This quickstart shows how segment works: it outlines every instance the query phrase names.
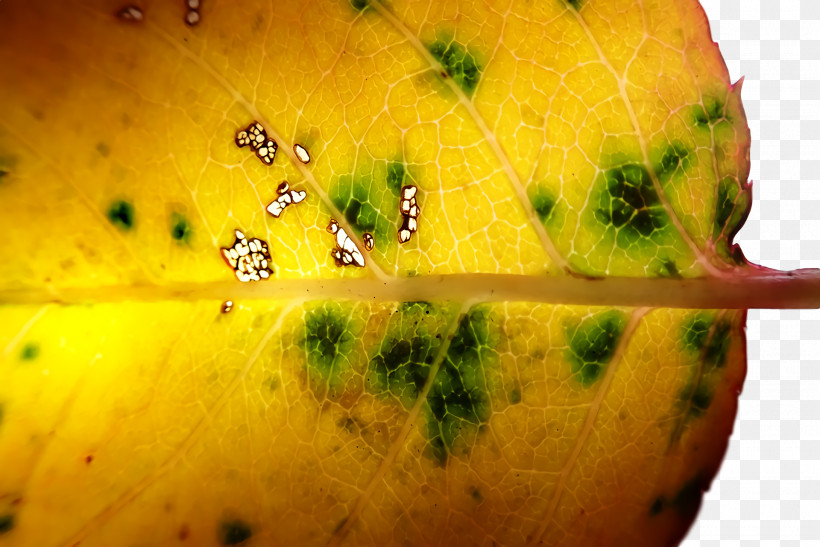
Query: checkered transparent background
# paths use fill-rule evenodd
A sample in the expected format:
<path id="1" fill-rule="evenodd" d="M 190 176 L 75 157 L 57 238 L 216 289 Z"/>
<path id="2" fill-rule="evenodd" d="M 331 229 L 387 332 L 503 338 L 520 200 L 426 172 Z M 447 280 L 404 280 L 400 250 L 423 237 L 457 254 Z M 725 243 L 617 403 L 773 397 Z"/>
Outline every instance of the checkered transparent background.
<path id="1" fill-rule="evenodd" d="M 683 545 L 687 547 L 820 545 L 820 310 L 779 311 L 750 310 L 748 320 L 748 374 L 741 397 L 738 417 L 725 461 L 705 500 L 700 514 Z M 737 239 L 750 261 L 780 269 L 820 267 L 820 0 L 701 0 L 711 22 L 713 38 L 719 44 L 733 80 L 745 75 L 742 95 L 752 134 L 751 175 L 754 185 L 754 203 L 751 215 Z"/>

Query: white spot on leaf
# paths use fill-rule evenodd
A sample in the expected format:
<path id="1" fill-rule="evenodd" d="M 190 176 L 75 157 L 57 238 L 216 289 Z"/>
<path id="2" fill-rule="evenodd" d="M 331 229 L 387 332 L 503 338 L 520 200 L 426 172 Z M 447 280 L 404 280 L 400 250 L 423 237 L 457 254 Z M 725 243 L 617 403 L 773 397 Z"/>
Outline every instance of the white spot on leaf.
<path id="1" fill-rule="evenodd" d="M 143 14 L 142 10 L 138 6 L 132 5 L 128 5 L 116 13 L 117 17 L 123 20 L 139 22 L 143 20 Z"/>
<path id="2" fill-rule="evenodd" d="M 269 278 L 272 273 L 270 266 L 271 259 L 267 245 L 264 241 L 254 238 L 248 239 L 240 230 L 235 230 L 235 243 L 230 247 L 221 249 L 224 260 L 234 271 L 238 279 L 243 282 L 256 281 Z"/>
<path id="3" fill-rule="evenodd" d="M 402 218 L 402 224 L 397 233 L 398 239 L 400 244 L 406 243 L 417 230 L 418 226 L 417 219 L 420 213 L 420 208 L 417 203 L 416 199 L 417 187 L 410 185 L 401 188 L 401 198 L 399 208 Z"/>
<path id="4" fill-rule="evenodd" d="M 365 260 L 363 255 L 354 242 L 338 224 L 335 219 L 331 219 L 330 223 L 327 228 L 328 232 L 336 235 L 336 246 L 331 252 L 337 266 L 346 266 L 351 265 L 361 267 L 365 267 Z"/>
<path id="5" fill-rule="evenodd" d="M 295 154 L 299 161 L 305 164 L 309 163 L 310 159 L 310 155 L 309 155 L 307 150 L 301 145 L 297 143 L 293 148 Z"/>
<path id="6" fill-rule="evenodd" d="M 284 180 L 276 190 L 280 194 L 278 198 L 271 202 L 266 209 L 270 214 L 277 218 L 284 212 L 285 208 L 292 204 L 298 204 L 306 198 L 306 191 L 291 190 L 288 183 Z"/>

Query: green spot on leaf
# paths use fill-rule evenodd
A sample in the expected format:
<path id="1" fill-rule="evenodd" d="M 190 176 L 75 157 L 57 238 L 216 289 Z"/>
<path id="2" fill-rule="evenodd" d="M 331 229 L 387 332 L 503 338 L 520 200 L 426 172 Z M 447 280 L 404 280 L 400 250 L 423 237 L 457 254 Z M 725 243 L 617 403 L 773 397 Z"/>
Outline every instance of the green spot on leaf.
<path id="1" fill-rule="evenodd" d="M 307 356 L 308 382 L 311 389 L 318 398 L 337 395 L 336 391 L 343 386 L 342 372 L 349 368 L 348 358 L 356 338 L 351 329 L 351 319 L 348 311 L 343 309 L 342 305 L 332 302 L 326 302 L 306 312 L 304 346 Z"/>
<path id="2" fill-rule="evenodd" d="M 714 397 L 714 392 L 709 390 L 706 386 L 701 383 L 694 390 L 691 396 L 690 414 L 693 419 L 704 415 L 708 409 Z"/>
<path id="3" fill-rule="evenodd" d="M 397 196 L 399 196 L 401 188 L 405 183 L 405 178 L 406 174 L 404 164 L 401 162 L 389 162 L 387 166 L 387 187 Z"/>
<path id="4" fill-rule="evenodd" d="M 134 207 L 130 202 L 119 200 L 112 203 L 108 210 L 107 215 L 110 222 L 119 228 L 125 230 L 129 230 L 134 226 L 135 220 L 135 214 Z"/>
<path id="5" fill-rule="evenodd" d="M 173 212 L 170 221 L 170 232 L 173 239 L 180 243 L 189 244 L 192 233 L 192 229 L 185 216 L 177 212 Z"/>
<path id="6" fill-rule="evenodd" d="M 703 100 L 703 105 L 694 105 L 692 110 L 693 114 L 694 123 L 699 126 L 705 126 L 714 124 L 726 118 L 725 109 L 725 102 L 721 99 L 716 97 L 706 96 Z"/>
<path id="7" fill-rule="evenodd" d="M 684 172 L 689 166 L 689 152 L 681 143 L 677 142 L 667 146 L 659 163 L 656 167 L 656 172 L 660 181 L 665 182 L 669 180 L 674 174 Z"/>
<path id="8" fill-rule="evenodd" d="M 229 520 L 231 521 L 226 521 L 221 524 L 218 531 L 218 539 L 222 545 L 237 545 L 242 543 L 251 538 L 252 534 L 252 530 L 248 524 L 240 520 Z"/>
<path id="9" fill-rule="evenodd" d="M 555 198 L 549 194 L 546 190 L 540 187 L 530 187 L 529 196 L 534 209 L 542 223 L 546 223 L 550 216 L 555 206 L 556 202 Z"/>
<path id="10" fill-rule="evenodd" d="M 597 381 L 614 355 L 617 345 L 626 323 L 624 314 L 620 311 L 612 310 L 586 318 L 576 325 L 567 328 L 566 333 L 568 348 L 566 352 L 566 357 L 572 366 L 572 370 L 583 385 L 588 387 Z"/>
<path id="11" fill-rule="evenodd" d="M 494 364 L 496 356 L 490 331 L 491 318 L 489 308 L 475 305 L 460 321 L 449 347 L 447 355 L 437 373 L 427 397 L 429 410 L 428 429 L 430 437 L 430 449 L 427 454 L 440 464 L 446 463 L 448 455 L 466 454 L 473 440 L 489 417 L 489 396 L 485 382 L 485 368 Z"/>
<path id="12" fill-rule="evenodd" d="M 22 349 L 20 355 L 20 359 L 29 361 L 36 359 L 38 356 L 40 351 L 39 344 L 31 342 L 25 345 Z"/>
<path id="13" fill-rule="evenodd" d="M 713 326 L 715 318 L 714 314 L 710 312 L 699 312 L 682 323 L 682 336 L 684 347 L 704 360 L 704 364 L 710 367 L 722 367 L 726 364 L 731 343 L 731 323 L 723 319 Z M 710 337 L 709 330 L 713 331 Z"/>
<path id="14" fill-rule="evenodd" d="M 614 227 L 617 231 L 616 245 L 621 248 L 627 248 L 637 243 L 643 238 L 651 238 L 668 224 L 668 219 L 646 168 L 639 164 L 628 164 L 605 171 L 598 183 L 600 191 L 595 216 L 600 223 Z"/>
<path id="15" fill-rule="evenodd" d="M 660 269 L 657 273 L 658 277 L 681 278 L 681 275 L 678 268 L 676 264 L 673 260 L 662 260 L 661 264 Z"/>
<path id="16" fill-rule="evenodd" d="M 433 56 L 442 66 L 447 74 L 464 92 L 468 96 L 472 96 L 480 78 L 481 68 L 472 54 L 463 46 L 456 42 L 446 43 L 439 39 L 430 46 L 429 50 Z"/>
<path id="17" fill-rule="evenodd" d="M 6 533 L 10 531 L 14 528 L 15 524 L 15 520 L 14 515 L 10 514 L 6 514 L 4 515 L 0 515 L 0 534 Z"/>
<path id="18" fill-rule="evenodd" d="M 376 393 L 389 393 L 409 409 L 416 400 L 429 375 L 430 368 L 437 354 L 446 323 L 443 319 L 447 316 L 447 312 L 430 303 L 424 302 L 406 302 L 401 304 L 391 318 L 387 333 L 382 342 L 378 351 L 370 360 L 367 379 L 368 389 Z"/>
<path id="19" fill-rule="evenodd" d="M 350 4 L 353 8 L 353 9 L 357 11 L 361 11 L 368 7 L 369 3 L 368 4 L 368 0 L 350 0 Z"/>

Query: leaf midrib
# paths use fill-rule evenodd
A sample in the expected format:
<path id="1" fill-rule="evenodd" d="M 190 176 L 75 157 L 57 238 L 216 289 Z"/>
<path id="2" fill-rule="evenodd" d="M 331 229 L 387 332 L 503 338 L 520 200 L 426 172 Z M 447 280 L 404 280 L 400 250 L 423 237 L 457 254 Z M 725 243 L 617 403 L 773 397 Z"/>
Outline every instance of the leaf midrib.
<path id="1" fill-rule="evenodd" d="M 378 302 L 391 301 L 442 301 L 525 302 L 574 305 L 653 307 L 696 309 L 741 309 L 762 308 L 783 309 L 820 308 L 820 270 L 810 269 L 785 272 L 746 267 L 734 269 L 734 276 L 687 278 L 637 278 L 625 277 L 583 278 L 571 276 L 540 276 L 481 273 L 437 275 L 381 279 L 370 278 L 352 279 L 272 279 L 256 283 L 239 283 L 234 280 L 193 283 L 146 284 L 64 288 L 0 289 L 0 305 L 84 304 L 118 302 L 152 302 L 208 300 L 232 300 L 240 303 L 244 300 L 345 300 Z"/>

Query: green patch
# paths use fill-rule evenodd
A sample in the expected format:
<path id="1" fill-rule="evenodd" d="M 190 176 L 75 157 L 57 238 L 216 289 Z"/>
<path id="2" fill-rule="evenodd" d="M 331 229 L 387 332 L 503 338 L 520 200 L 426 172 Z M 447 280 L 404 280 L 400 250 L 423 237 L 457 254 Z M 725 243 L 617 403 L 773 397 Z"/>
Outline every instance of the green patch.
<path id="1" fill-rule="evenodd" d="M 751 195 L 748 189 L 741 190 L 730 176 L 719 183 L 715 219 L 713 227 L 713 238 L 717 254 L 726 261 L 741 265 L 747 264 L 739 246 L 732 244 L 733 239 L 748 216 L 751 210 Z"/>
<path id="2" fill-rule="evenodd" d="M 580 9 L 581 1 L 582 0 L 565 0 L 566 4 L 576 10 L 576 11 Z"/>
<path id="3" fill-rule="evenodd" d="M 705 343 L 708 336 L 709 329 L 714 319 L 714 314 L 706 312 L 700 312 L 690 317 L 682 323 L 682 339 L 685 349 L 694 353 L 699 354 Z"/>
<path id="4" fill-rule="evenodd" d="M 428 47 L 430 52 L 442 66 L 447 75 L 457 84 L 468 97 L 472 95 L 477 87 L 482 69 L 472 54 L 462 45 L 452 40 L 448 43 L 438 40 Z"/>
<path id="5" fill-rule="evenodd" d="M 398 212 L 400 190 L 403 185 L 414 184 L 405 164 L 400 161 L 388 161 L 380 160 L 372 163 L 366 172 L 363 167 L 354 174 L 340 175 L 331 186 L 329 194 L 330 199 L 352 228 L 360 236 L 366 232 L 373 234 L 376 249 L 383 253 L 396 241 L 396 232 L 401 218 Z M 423 192 L 417 191 L 416 199 L 423 208 Z"/>
<path id="6" fill-rule="evenodd" d="M 342 388 L 344 383 L 344 374 L 350 367 L 348 360 L 356 338 L 352 328 L 350 315 L 336 302 L 326 302 L 307 312 L 305 316 L 305 331 L 303 344 L 307 358 L 308 383 L 311 390 L 320 399 L 326 396 L 335 397 L 339 395 L 338 390 Z"/>
<path id="7" fill-rule="evenodd" d="M 662 260 L 660 268 L 656 273 L 658 277 L 678 278 L 682 277 L 676 263 L 672 260 Z"/>
<path id="8" fill-rule="evenodd" d="M 624 250 L 645 238 L 653 238 L 668 224 L 669 220 L 658 197 L 647 169 L 642 164 L 628 164 L 609 169 L 596 180 L 599 190 L 594 216 L 601 224 L 612 227 L 617 230 L 616 245 Z"/>
<path id="9" fill-rule="evenodd" d="M 689 151 L 680 142 L 676 142 L 666 147 L 659 163 L 655 168 L 658 177 L 661 182 L 666 182 L 671 179 L 673 175 L 687 170 L 690 165 Z"/>
<path id="10" fill-rule="evenodd" d="M 14 528 L 15 524 L 15 520 L 14 515 L 10 514 L 6 514 L 4 515 L 0 515 L 0 534 L 6 533 L 10 531 Z"/>
<path id="11" fill-rule="evenodd" d="M 0 183 L 2 183 L 6 176 L 9 175 L 9 171 L 5 170 L 7 169 L 0 168 Z"/>
<path id="12" fill-rule="evenodd" d="M 732 323 L 724 319 L 717 319 L 715 312 L 703 311 L 691 314 L 681 323 L 681 344 L 685 353 L 689 355 L 692 362 L 692 375 L 690 380 L 681 392 L 676 407 L 676 422 L 670 437 L 670 447 L 676 444 L 682 436 L 686 426 L 690 421 L 701 417 L 706 414 L 714 399 L 716 386 L 719 385 L 723 369 L 727 362 L 732 339 Z"/>
<path id="13" fill-rule="evenodd" d="M 112 203 L 107 212 L 107 217 L 112 224 L 123 230 L 130 230 L 135 225 L 135 214 L 134 207 L 130 202 L 119 200 Z"/>
<path id="14" fill-rule="evenodd" d="M 333 203 L 345 217 L 349 225 L 359 234 L 366 232 L 378 232 L 376 228 L 379 221 L 379 214 L 371 201 L 372 187 L 367 183 L 371 182 L 370 177 L 365 177 L 354 186 L 351 185 L 351 177 L 341 177 L 341 181 L 336 193 L 332 197 Z"/>
<path id="15" fill-rule="evenodd" d="M 391 209 L 397 213 L 392 216 L 397 217 L 398 197 L 388 193 L 384 188 L 377 184 L 376 177 L 372 174 L 362 174 L 357 176 L 347 175 L 340 176 L 338 182 L 332 189 L 330 195 L 332 201 L 355 232 L 360 235 L 366 232 L 373 234 L 378 249 L 385 243 L 389 233 L 393 232 L 393 239 L 395 239 L 395 227 L 385 212 Z"/>
<path id="16" fill-rule="evenodd" d="M 182 244 L 189 244 L 192 233 L 192 229 L 186 217 L 180 213 L 176 212 L 173 212 L 170 219 L 170 232 L 173 239 Z"/>
<path id="17" fill-rule="evenodd" d="M 539 186 L 531 186 L 528 192 L 533 207 L 542 223 L 546 223 L 554 209 L 556 202 L 555 198 L 551 195 L 543 188 Z"/>
<path id="18" fill-rule="evenodd" d="M 713 228 L 715 237 L 720 237 L 720 241 L 726 248 L 750 213 L 751 199 L 749 189 L 743 190 L 733 177 L 726 177 L 718 184 L 718 190 L 715 219 Z"/>
<path id="19" fill-rule="evenodd" d="M 366 0 L 350 0 L 350 4 L 353 8 L 354 10 L 358 11 L 362 11 L 366 8 L 368 7 L 368 1 Z"/>
<path id="20" fill-rule="evenodd" d="M 722 233 L 727 226 L 728 222 L 733 215 L 735 207 L 735 202 L 740 190 L 738 186 L 731 177 L 727 177 L 719 182 L 714 229 L 716 235 Z"/>
<path id="21" fill-rule="evenodd" d="M 709 408 L 714 397 L 714 392 L 702 383 L 701 383 L 691 392 L 691 403 L 689 412 L 692 418 L 697 418 L 703 416 Z"/>
<path id="22" fill-rule="evenodd" d="M 29 361 L 35 359 L 39 356 L 40 350 L 39 344 L 32 342 L 25 344 L 20 353 L 20 359 Z"/>
<path id="23" fill-rule="evenodd" d="M 446 323 L 447 311 L 437 309 L 433 304 L 426 302 L 407 302 L 400 304 L 391 318 L 385 335 L 378 351 L 370 360 L 366 379 L 368 390 L 374 393 L 388 393 L 397 399 L 408 409 L 414 404 L 428 378 L 430 369 L 438 353 Z"/>
<path id="24" fill-rule="evenodd" d="M 484 306 L 474 306 L 460 321 L 451 341 L 447 354 L 434 379 L 427 397 L 429 446 L 425 454 L 444 466 L 450 455 L 466 454 L 476 436 L 490 417 L 489 396 L 485 379 L 485 369 L 494 364 L 496 357 L 491 327 L 490 309 Z"/>
<path id="25" fill-rule="evenodd" d="M 682 340 L 685 349 L 703 359 L 704 364 L 709 368 L 714 367 L 720 368 L 726 365 L 731 344 L 731 322 L 721 318 L 715 325 L 715 314 L 710 312 L 698 312 L 682 323 Z"/>
<path id="26" fill-rule="evenodd" d="M 509 399 L 510 404 L 517 404 L 521 402 L 522 398 L 520 389 L 516 388 L 509 392 L 508 401 Z"/>
<path id="27" fill-rule="evenodd" d="M 626 317 L 621 311 L 611 310 L 584 319 L 576 325 L 567 327 L 566 334 L 568 348 L 565 353 L 567 360 L 571 363 L 573 372 L 582 385 L 589 387 L 598 380 L 614 355 L 619 340 L 626 324 Z"/>
<path id="28" fill-rule="evenodd" d="M 218 530 L 218 540 L 223 545 L 237 545 L 246 541 L 252 537 L 252 528 L 247 524 L 239 519 L 226 521 L 221 523 Z"/>
<path id="29" fill-rule="evenodd" d="M 703 105 L 693 105 L 693 114 L 694 123 L 699 126 L 705 126 L 714 124 L 726 118 L 725 103 L 722 99 L 710 96 L 703 97 Z"/>
<path id="30" fill-rule="evenodd" d="M 401 162 L 394 161 L 388 163 L 386 180 L 387 186 L 396 196 L 400 196 L 400 190 L 405 183 L 406 175 L 406 170 L 404 164 Z"/>

